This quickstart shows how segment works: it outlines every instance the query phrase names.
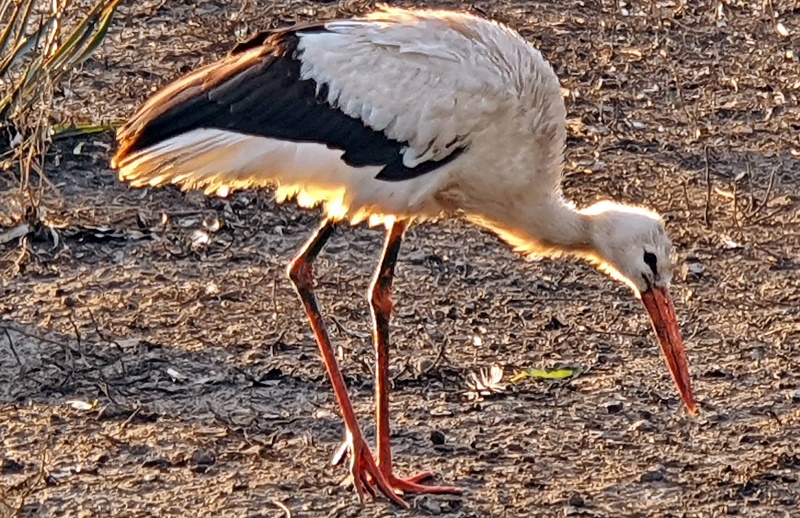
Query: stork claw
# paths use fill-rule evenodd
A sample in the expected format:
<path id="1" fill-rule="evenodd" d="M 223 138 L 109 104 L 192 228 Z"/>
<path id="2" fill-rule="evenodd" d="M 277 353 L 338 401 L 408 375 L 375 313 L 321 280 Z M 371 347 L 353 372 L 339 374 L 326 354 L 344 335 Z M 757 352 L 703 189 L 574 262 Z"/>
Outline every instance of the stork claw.
<path id="1" fill-rule="evenodd" d="M 428 471 L 422 472 L 408 478 L 399 478 L 380 465 L 375 464 L 380 473 L 380 477 L 376 477 L 369 471 L 364 469 L 363 465 L 355 470 L 351 470 L 350 478 L 361 498 L 364 489 L 375 497 L 378 491 L 387 496 L 384 488 L 389 487 L 398 500 L 403 501 L 398 495 L 413 494 L 462 494 L 463 490 L 459 487 L 451 486 L 425 485 L 420 483 L 435 477 L 435 473 Z M 352 447 L 346 439 L 336 451 L 332 458 L 332 465 L 341 465 L 345 459 L 351 459 L 351 467 L 353 463 Z M 361 477 L 361 485 L 355 482 L 357 477 Z M 371 454 L 368 449 L 367 453 L 372 461 Z M 401 505 L 408 506 L 404 501 Z M 395 499 L 390 497 L 390 499 L 398 503 Z"/>
<path id="2" fill-rule="evenodd" d="M 336 466 L 348 458 L 349 464 L 350 478 L 361 502 L 363 503 L 365 493 L 369 493 L 373 498 L 381 494 L 401 507 L 409 508 L 408 503 L 399 496 L 396 490 L 378 466 L 375 461 L 371 452 L 362 437 L 355 438 L 349 431 L 346 439 L 334 455 L 332 462 Z"/>

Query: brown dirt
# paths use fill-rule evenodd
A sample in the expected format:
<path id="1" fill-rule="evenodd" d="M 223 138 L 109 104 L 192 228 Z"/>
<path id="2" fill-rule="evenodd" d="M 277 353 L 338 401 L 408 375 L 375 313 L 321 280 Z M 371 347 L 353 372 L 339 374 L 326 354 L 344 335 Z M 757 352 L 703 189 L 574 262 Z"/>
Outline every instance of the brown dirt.
<path id="1" fill-rule="evenodd" d="M 430 468 L 467 490 L 463 497 L 412 497 L 413 510 L 402 511 L 381 500 L 359 507 L 351 489 L 340 484 L 344 471 L 327 463 L 342 436 L 342 423 L 299 305 L 284 275 L 284 264 L 315 225 L 315 214 L 273 204 L 269 193 L 241 193 L 222 201 L 168 189 L 133 191 L 117 183 L 108 167 L 110 136 L 58 143 L 49 175 L 64 197 L 51 211 L 59 242 L 48 232 L 38 235 L 19 273 L 12 266 L 19 249 L 4 248 L 6 272 L 0 291 L 0 514 L 28 516 L 286 516 L 283 505 L 295 516 L 721 516 L 800 516 L 800 164 L 800 5 L 796 2 L 649 2 L 500 0 L 472 6 L 512 25 L 543 49 L 569 91 L 570 133 L 566 182 L 568 195 L 581 203 L 607 196 L 654 207 L 667 217 L 680 260 L 673 290 L 687 340 L 701 414 L 690 418 L 681 407 L 638 303 L 621 287 L 581 263 L 525 262 L 491 236 L 458 221 L 412 228 L 401 255 L 393 328 L 395 450 L 401 472 Z M 249 31 L 310 18 L 352 14 L 369 8 L 366 3 L 192 1 L 143 3 L 123 8 L 103 49 L 73 79 L 60 104 L 63 118 L 93 122 L 127 116 L 154 88 L 219 54 Z M 362 422 L 371 434 L 371 365 L 367 307 L 363 296 L 381 241 L 380 233 L 360 228 L 342 230 L 319 261 L 320 295 L 328 314 L 341 324 L 333 332 Z M 507 392 L 478 402 L 465 398 L 466 374 L 497 362 L 510 374 L 521 368 L 576 365 L 588 371 L 568 382 L 520 382 Z M 193 243 L 204 222 L 223 222 L 206 246 Z M 777 33 L 777 21 L 791 32 L 787 38 Z"/>

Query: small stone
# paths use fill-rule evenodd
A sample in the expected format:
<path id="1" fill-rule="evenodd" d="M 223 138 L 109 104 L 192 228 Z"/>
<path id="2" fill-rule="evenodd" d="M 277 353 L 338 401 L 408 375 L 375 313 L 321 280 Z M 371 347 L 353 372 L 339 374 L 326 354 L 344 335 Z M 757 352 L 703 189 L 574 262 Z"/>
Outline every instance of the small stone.
<path id="1" fill-rule="evenodd" d="M 420 500 L 419 507 L 426 512 L 431 515 L 441 515 L 442 511 L 441 504 L 437 501 L 430 498 L 426 497 Z"/>
<path id="2" fill-rule="evenodd" d="M 23 472 L 25 467 L 23 463 L 19 462 L 14 459 L 10 458 L 2 458 L 0 461 L 0 473 L 5 474 L 9 474 Z"/>
<path id="3" fill-rule="evenodd" d="M 418 358 L 414 364 L 413 369 L 415 377 L 419 378 L 428 372 L 433 366 L 433 362 L 426 358 Z"/>
<path id="4" fill-rule="evenodd" d="M 664 473 L 660 471 L 656 470 L 657 471 L 652 471 L 643 473 L 640 477 L 640 482 L 646 483 L 664 481 Z"/>
<path id="5" fill-rule="evenodd" d="M 567 326 L 559 320 L 556 316 L 551 316 L 550 321 L 544 326 L 544 330 L 550 331 L 555 330 L 559 330 Z"/>
<path id="6" fill-rule="evenodd" d="M 198 465 L 191 466 L 190 470 L 195 473 L 200 474 L 205 474 L 210 472 L 213 468 L 209 465 Z"/>
<path id="7" fill-rule="evenodd" d="M 759 442 L 759 438 L 760 436 L 752 434 L 744 434 L 740 435 L 738 440 L 740 444 L 752 444 L 757 443 Z"/>
<path id="8" fill-rule="evenodd" d="M 444 433 L 438 430 L 431 431 L 430 438 L 432 444 L 437 445 L 441 445 L 445 444 L 446 440 Z"/>
<path id="9" fill-rule="evenodd" d="M 577 493 L 573 493 L 569 498 L 568 502 L 570 506 L 576 507 L 577 508 L 584 507 L 585 503 L 582 497 Z"/>
<path id="10" fill-rule="evenodd" d="M 694 280 L 696 281 L 702 279 L 704 273 L 704 269 L 703 265 L 698 262 L 688 262 L 683 264 L 681 269 L 682 276 L 684 280 Z"/>
<path id="11" fill-rule="evenodd" d="M 166 470 L 172 467 L 172 462 L 168 459 L 164 457 L 155 456 L 146 459 L 142 463 L 142 467 L 149 468 L 154 468 L 164 470 Z"/>
<path id="12" fill-rule="evenodd" d="M 640 419 L 630 425 L 628 428 L 629 431 L 638 431 L 640 430 L 646 432 L 654 430 L 654 427 L 651 421 L 644 419 Z"/>
<path id="13" fill-rule="evenodd" d="M 208 451 L 199 449 L 194 452 L 191 459 L 193 464 L 200 465 L 211 465 L 215 463 L 215 457 L 213 452 Z"/>

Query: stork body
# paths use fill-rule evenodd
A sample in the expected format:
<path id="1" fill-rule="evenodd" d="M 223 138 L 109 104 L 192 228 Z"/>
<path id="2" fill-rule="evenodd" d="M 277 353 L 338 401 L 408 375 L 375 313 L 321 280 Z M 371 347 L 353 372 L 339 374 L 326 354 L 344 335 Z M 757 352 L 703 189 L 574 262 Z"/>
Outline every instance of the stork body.
<path id="1" fill-rule="evenodd" d="M 389 440 L 388 384 L 388 324 L 392 306 L 390 294 L 395 262 L 404 231 L 412 220 L 460 215 L 494 232 L 525 255 L 555 256 L 566 254 L 582 257 L 629 286 L 646 307 L 678 388 L 689 410 L 695 411 L 684 350 L 668 290 L 671 275 L 670 244 L 659 216 L 648 210 L 604 202 L 580 210 L 563 199 L 560 185 L 565 139 L 565 109 L 557 76 L 541 54 L 510 28 L 464 13 L 386 8 L 359 19 L 339 20 L 262 33 L 239 45 L 226 57 L 173 82 L 149 99 L 118 135 L 120 147 L 112 163 L 122 179 L 136 186 L 180 185 L 226 196 L 233 189 L 275 187 L 279 201 L 294 198 L 302 207 L 323 206 L 325 221 L 290 264 L 289 274 L 304 305 L 342 409 L 346 430 L 345 451 L 349 454 L 354 484 L 359 493 L 379 491 L 401 505 L 401 492 L 457 492 L 456 488 L 419 485 L 430 473 L 402 480 L 393 473 Z M 358 426 L 313 290 L 313 262 L 338 222 L 357 223 L 364 220 L 387 227 L 386 244 L 370 290 L 376 352 L 377 459 L 373 457 Z"/>

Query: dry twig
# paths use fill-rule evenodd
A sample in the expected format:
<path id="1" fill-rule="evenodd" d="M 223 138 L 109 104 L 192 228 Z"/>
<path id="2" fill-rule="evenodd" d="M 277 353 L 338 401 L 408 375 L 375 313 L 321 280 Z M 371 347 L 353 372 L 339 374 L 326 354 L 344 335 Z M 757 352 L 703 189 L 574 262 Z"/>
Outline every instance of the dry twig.
<path id="1" fill-rule="evenodd" d="M 711 205 L 712 183 L 710 175 L 709 153 L 707 144 L 704 148 L 704 168 L 706 187 L 706 195 L 704 215 L 704 222 L 707 228 L 711 228 Z"/>

